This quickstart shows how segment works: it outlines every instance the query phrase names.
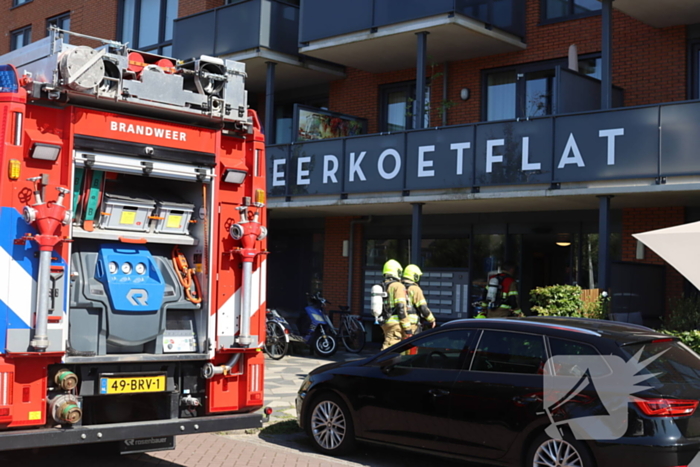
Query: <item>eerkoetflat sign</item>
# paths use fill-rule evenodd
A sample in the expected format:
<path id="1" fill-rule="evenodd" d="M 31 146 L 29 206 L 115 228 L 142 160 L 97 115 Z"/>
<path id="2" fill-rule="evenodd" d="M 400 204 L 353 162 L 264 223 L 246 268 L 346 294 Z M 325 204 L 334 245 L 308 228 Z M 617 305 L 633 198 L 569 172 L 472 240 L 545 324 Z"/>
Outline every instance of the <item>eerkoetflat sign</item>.
<path id="1" fill-rule="evenodd" d="M 398 191 L 460 188 L 482 186 L 540 184 L 635 178 L 659 177 L 660 106 L 546 118 L 533 120 L 458 126 L 384 135 L 374 135 L 273 147 L 268 148 L 268 191 L 270 196 L 288 196 L 353 193 L 394 192 Z M 696 113 L 700 113 L 700 104 L 679 104 L 684 107 L 697 105 Z M 671 154 L 663 154 L 667 164 Z"/>

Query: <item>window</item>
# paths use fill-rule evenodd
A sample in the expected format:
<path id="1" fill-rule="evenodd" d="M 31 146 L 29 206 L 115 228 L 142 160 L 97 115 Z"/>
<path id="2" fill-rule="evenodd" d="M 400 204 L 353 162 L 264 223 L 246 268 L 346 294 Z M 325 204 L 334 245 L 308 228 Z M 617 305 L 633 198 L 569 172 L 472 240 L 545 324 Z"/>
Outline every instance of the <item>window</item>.
<path id="1" fill-rule="evenodd" d="M 690 44 L 690 58 L 689 62 L 690 70 L 690 76 L 689 97 L 692 99 L 700 99 L 700 41 Z"/>
<path id="2" fill-rule="evenodd" d="M 598 14 L 602 8 L 600 0 L 542 0 L 542 22 L 565 20 L 572 19 Z"/>
<path id="3" fill-rule="evenodd" d="M 30 2 L 33 0 L 13 0 L 12 5 L 12 7 L 16 7 Z"/>
<path id="4" fill-rule="evenodd" d="M 178 0 L 122 0 L 120 12 L 121 18 L 120 41 L 128 43 L 130 47 L 144 51 L 148 51 L 161 55 L 170 56 L 172 48 L 173 22 L 178 13 Z"/>
<path id="5" fill-rule="evenodd" d="M 472 371 L 479 371 L 526 374 L 543 374 L 546 355 L 542 336 L 521 333 L 494 331 L 486 330 L 483 334 L 479 342 L 472 367 Z"/>
<path id="6" fill-rule="evenodd" d="M 580 377 L 584 375 L 587 370 L 592 377 L 602 377 L 610 374 L 611 370 L 599 353 L 595 348 L 587 344 L 563 339 L 553 338 L 549 338 L 550 349 L 552 357 L 561 357 L 556 359 L 551 360 L 553 366 L 552 370 L 556 376 L 569 376 Z M 583 358 L 577 361 L 577 357 L 600 357 L 600 359 Z"/>
<path id="7" fill-rule="evenodd" d="M 50 26 L 54 26 L 60 29 L 66 30 L 70 30 L 70 14 L 69 12 L 47 19 L 47 37 L 48 35 L 48 29 Z M 69 43 L 69 35 L 65 35 L 63 39 L 64 43 Z"/>
<path id="8" fill-rule="evenodd" d="M 414 129 L 418 127 L 417 116 L 416 87 L 415 82 L 406 82 L 380 86 L 380 117 L 379 126 L 380 132 L 394 132 Z M 429 127 L 429 105 L 430 101 L 429 88 L 426 88 L 425 107 L 425 114 L 423 127 Z"/>
<path id="9" fill-rule="evenodd" d="M 16 50 L 27 45 L 31 42 L 31 26 L 28 26 L 11 32 L 11 50 Z"/>
<path id="10" fill-rule="evenodd" d="M 499 71 L 487 72 L 485 76 L 486 97 L 485 104 L 485 120 L 490 121 L 546 116 L 553 114 L 554 96 L 554 83 L 557 66 L 566 67 L 567 63 L 566 59 L 561 59 L 544 63 L 530 64 Z M 579 59 L 579 72 L 595 78 L 600 79 L 601 67 L 601 59 L 597 57 Z"/>
<path id="11" fill-rule="evenodd" d="M 434 334 L 429 336 L 398 347 L 385 355 L 377 362 L 383 365 L 389 364 L 396 368 L 409 368 L 455 370 L 460 370 L 468 359 L 469 353 L 468 343 L 475 334 L 475 330 L 453 330 Z"/>

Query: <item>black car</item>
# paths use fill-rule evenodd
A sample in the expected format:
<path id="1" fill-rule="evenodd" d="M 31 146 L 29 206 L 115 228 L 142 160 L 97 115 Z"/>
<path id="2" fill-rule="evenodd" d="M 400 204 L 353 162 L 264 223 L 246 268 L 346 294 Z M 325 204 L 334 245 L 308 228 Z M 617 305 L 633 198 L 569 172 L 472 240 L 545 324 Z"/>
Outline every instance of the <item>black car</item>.
<path id="1" fill-rule="evenodd" d="M 596 467 L 642 466 L 665 467 L 700 465 L 700 413 L 697 409 L 700 392 L 700 357 L 675 339 L 639 325 L 587 319 L 534 317 L 505 319 L 457 320 L 409 339 L 364 360 L 325 365 L 312 371 L 303 382 L 296 399 L 298 421 L 319 451 L 337 456 L 352 449 L 355 441 L 370 442 L 499 465 Z M 622 430 L 613 438 L 585 438 L 573 428 L 579 420 L 605 420 L 611 412 L 596 388 L 623 376 L 607 362 L 630 363 L 635 356 L 646 368 L 630 372 L 628 379 L 646 380 L 636 389 L 623 388 L 622 418 L 605 429 Z M 554 376 L 578 389 L 560 393 L 562 402 L 548 405 L 545 381 Z M 600 358 L 604 363 L 597 368 L 561 364 L 561 358 Z"/>

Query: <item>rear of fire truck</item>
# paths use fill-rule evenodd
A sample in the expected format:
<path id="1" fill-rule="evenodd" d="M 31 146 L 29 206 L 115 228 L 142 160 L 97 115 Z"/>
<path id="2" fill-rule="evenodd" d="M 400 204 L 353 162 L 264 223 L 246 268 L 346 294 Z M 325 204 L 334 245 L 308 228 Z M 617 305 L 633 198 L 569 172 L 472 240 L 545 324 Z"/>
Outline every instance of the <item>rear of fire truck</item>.
<path id="1" fill-rule="evenodd" d="M 174 435 L 259 427 L 262 421 L 264 359 L 260 349 L 265 327 L 265 191 L 264 142 L 256 115 L 248 110 L 243 64 L 206 56 L 180 61 L 131 50 L 122 44 L 74 34 L 71 41 L 95 46 L 67 44 L 65 31 L 51 29 L 49 37 L 0 58 L 0 362 L 0 450 L 119 441 L 126 452 L 172 448 Z"/>

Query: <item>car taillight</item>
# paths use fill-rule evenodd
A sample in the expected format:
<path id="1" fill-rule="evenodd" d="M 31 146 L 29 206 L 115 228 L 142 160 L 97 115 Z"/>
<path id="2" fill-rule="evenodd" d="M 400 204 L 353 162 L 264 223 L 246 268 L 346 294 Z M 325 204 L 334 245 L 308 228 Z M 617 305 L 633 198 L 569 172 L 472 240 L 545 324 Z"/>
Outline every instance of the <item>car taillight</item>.
<path id="1" fill-rule="evenodd" d="M 698 406 L 699 400 L 661 399 L 636 399 L 635 403 L 645 415 L 653 417 L 676 417 L 689 416 L 693 414 Z"/>

